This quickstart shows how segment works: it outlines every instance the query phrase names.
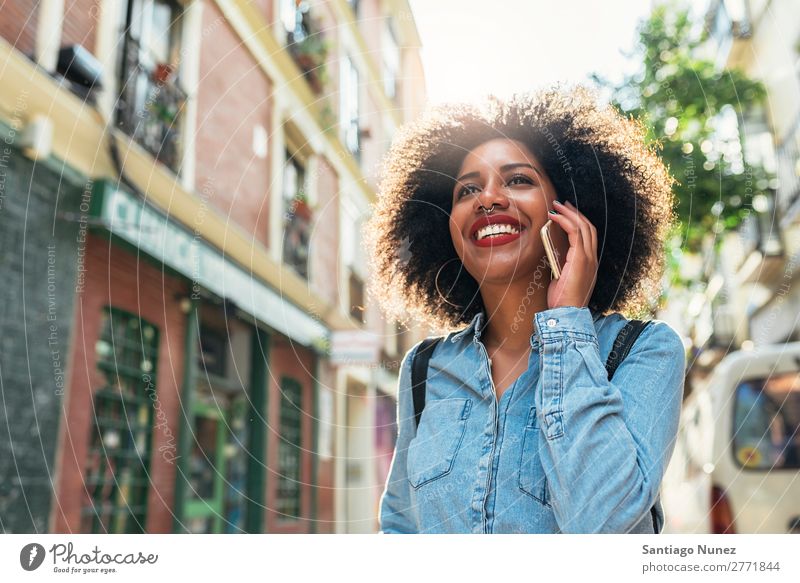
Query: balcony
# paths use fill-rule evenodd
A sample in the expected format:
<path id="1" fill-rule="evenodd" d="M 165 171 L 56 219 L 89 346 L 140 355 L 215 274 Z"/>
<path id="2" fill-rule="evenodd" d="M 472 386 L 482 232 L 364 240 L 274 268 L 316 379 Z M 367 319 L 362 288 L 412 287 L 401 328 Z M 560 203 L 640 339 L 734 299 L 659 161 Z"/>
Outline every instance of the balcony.
<path id="1" fill-rule="evenodd" d="M 283 262 L 305 279 L 308 279 L 308 266 L 309 244 L 312 216 L 312 210 L 304 196 L 300 193 L 291 202 L 291 206 L 285 214 L 284 225 L 283 258 Z"/>
<path id="2" fill-rule="evenodd" d="M 706 26 L 709 32 L 710 41 L 716 47 L 716 65 L 720 70 L 734 66 L 738 61 L 742 53 L 744 42 L 752 36 L 752 21 L 750 4 L 748 0 L 712 0 L 706 18 Z"/>
<path id="3" fill-rule="evenodd" d="M 780 222 L 774 207 L 775 196 L 772 192 L 769 196 L 761 195 L 754 197 L 753 205 L 755 212 L 744 220 L 739 232 L 744 241 L 744 248 L 748 251 L 742 264 L 737 271 L 739 284 L 760 284 L 768 288 L 776 288 L 783 274 L 786 258 Z"/>
<path id="4" fill-rule="evenodd" d="M 309 5 L 305 2 L 295 1 L 287 1 L 282 8 L 282 17 L 286 32 L 286 47 L 288 52 L 302 72 L 312 91 L 318 96 L 322 93 L 328 80 L 326 62 L 330 47 L 322 31 L 322 24 L 310 14 Z"/>
<path id="5" fill-rule="evenodd" d="M 146 66 L 140 57 L 142 51 L 138 41 L 129 34 L 125 34 L 124 39 L 120 95 L 117 105 L 117 126 L 137 142 L 157 160 L 166 166 L 177 175 L 180 171 L 182 156 L 181 132 L 185 113 L 186 93 L 179 85 L 176 79 L 176 67 L 168 63 L 157 63 L 152 67 Z"/>
<path id="6" fill-rule="evenodd" d="M 289 43 L 287 50 L 301 70 L 313 93 L 319 96 L 323 91 L 328 78 L 325 62 L 328 51 L 328 43 L 323 39 L 322 33 L 317 32 L 304 37 L 302 41 Z"/>

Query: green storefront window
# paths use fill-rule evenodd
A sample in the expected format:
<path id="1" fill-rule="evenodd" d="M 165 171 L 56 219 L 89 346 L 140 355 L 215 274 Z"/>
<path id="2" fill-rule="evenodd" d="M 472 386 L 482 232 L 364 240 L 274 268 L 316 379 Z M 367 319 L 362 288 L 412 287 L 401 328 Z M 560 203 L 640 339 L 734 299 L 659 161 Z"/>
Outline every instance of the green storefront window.
<path id="1" fill-rule="evenodd" d="M 87 533 L 144 533 L 148 490 L 154 403 L 157 399 L 156 381 L 159 335 L 156 327 L 138 316 L 115 308 L 106 307 L 103 311 L 100 337 L 95 347 L 97 365 L 104 378 L 104 385 L 94 392 L 93 426 L 85 475 L 85 484 L 89 499 L 82 509 L 81 531 Z"/>
<path id="2" fill-rule="evenodd" d="M 298 381 L 284 377 L 281 384 L 280 427 L 280 432 L 278 452 L 279 474 L 277 482 L 277 512 L 280 520 L 294 520 L 300 517 L 301 479 L 301 403 L 302 387 Z"/>

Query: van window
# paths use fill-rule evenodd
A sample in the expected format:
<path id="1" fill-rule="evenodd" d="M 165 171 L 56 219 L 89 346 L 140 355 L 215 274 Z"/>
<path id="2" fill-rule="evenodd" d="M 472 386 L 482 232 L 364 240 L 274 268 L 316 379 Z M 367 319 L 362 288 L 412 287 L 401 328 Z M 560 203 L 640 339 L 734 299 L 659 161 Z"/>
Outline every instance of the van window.
<path id="1" fill-rule="evenodd" d="M 793 373 L 772 376 L 767 379 L 751 379 L 737 385 L 735 396 L 733 435 L 733 454 L 738 464 L 747 469 L 763 470 L 800 467 L 800 374 Z"/>

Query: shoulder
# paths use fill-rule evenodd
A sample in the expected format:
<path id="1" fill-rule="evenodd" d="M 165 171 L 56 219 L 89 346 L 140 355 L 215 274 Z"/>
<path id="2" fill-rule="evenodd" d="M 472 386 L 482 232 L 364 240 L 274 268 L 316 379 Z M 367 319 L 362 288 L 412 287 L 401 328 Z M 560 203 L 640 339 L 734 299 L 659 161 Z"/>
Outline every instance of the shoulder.
<path id="1" fill-rule="evenodd" d="M 673 354 L 678 354 L 685 358 L 685 346 L 682 336 L 670 324 L 663 320 L 657 319 L 651 319 L 642 333 L 642 338 L 649 344 L 661 347 Z"/>
<path id="2" fill-rule="evenodd" d="M 401 372 L 410 375 L 414 359 L 420 352 L 424 345 L 434 343 L 433 350 L 430 355 L 435 354 L 447 338 L 442 336 L 436 337 L 430 336 L 432 337 L 427 337 L 413 344 L 406 352 L 401 361 L 400 366 Z"/>
<path id="3" fill-rule="evenodd" d="M 645 321 L 646 325 L 637 338 L 630 352 L 650 352 L 654 350 L 661 354 L 670 355 L 674 360 L 685 359 L 686 350 L 682 336 L 674 327 L 664 320 L 654 318 Z M 617 337 L 631 320 L 625 317 L 620 312 L 614 312 L 600 318 L 596 324 L 601 345 L 609 351 Z"/>
<path id="4" fill-rule="evenodd" d="M 402 360 L 401 366 L 406 363 L 410 367 L 413 360 L 416 355 L 420 354 L 421 350 L 430 344 L 434 344 L 431 354 L 435 353 L 439 350 L 439 346 L 443 344 L 449 337 L 449 335 L 445 336 L 440 336 L 436 337 L 432 336 L 427 337 L 413 344 L 406 352 Z"/>

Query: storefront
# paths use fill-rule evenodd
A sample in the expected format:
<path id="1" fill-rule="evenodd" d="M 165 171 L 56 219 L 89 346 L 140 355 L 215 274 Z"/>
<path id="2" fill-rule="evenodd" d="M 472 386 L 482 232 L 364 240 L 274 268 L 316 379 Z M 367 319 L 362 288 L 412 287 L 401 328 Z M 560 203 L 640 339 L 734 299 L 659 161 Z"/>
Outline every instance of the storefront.
<path id="1" fill-rule="evenodd" d="M 69 388 L 61 439 L 55 532 L 312 532 L 319 507 L 312 485 L 317 463 L 314 444 L 317 397 L 316 371 L 328 332 L 325 327 L 193 233 L 141 199 L 105 180 L 94 184 L 77 289 L 74 344 L 71 359 Z"/>

